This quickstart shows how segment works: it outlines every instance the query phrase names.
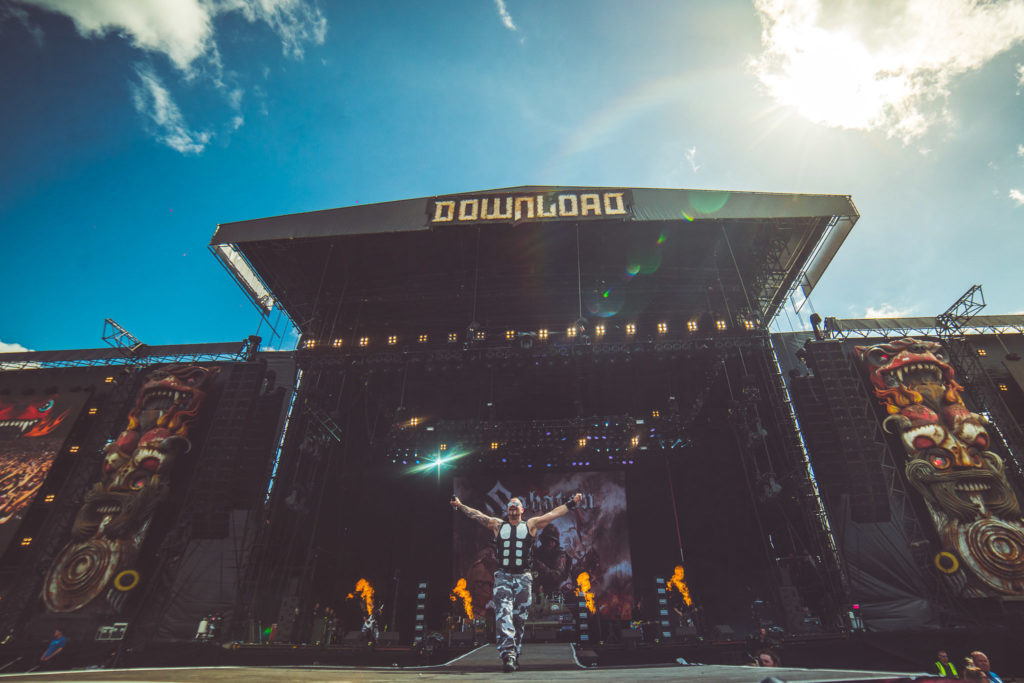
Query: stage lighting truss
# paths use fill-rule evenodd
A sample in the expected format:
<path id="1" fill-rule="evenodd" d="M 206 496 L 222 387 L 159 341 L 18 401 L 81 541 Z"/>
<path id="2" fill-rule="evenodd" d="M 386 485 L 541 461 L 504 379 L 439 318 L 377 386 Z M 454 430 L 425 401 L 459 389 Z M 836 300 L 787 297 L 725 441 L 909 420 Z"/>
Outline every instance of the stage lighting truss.
<path id="1" fill-rule="evenodd" d="M 638 418 L 626 415 L 558 420 L 515 421 L 477 420 L 429 420 L 422 418 L 402 419 L 394 423 L 386 440 L 384 459 L 387 464 L 414 468 L 418 471 L 436 473 L 441 470 L 477 466 L 517 469 L 550 467 L 567 468 L 619 467 L 640 464 L 651 451 L 678 451 L 691 445 L 677 411 L 670 408 L 652 411 L 653 417 Z"/>
<path id="2" fill-rule="evenodd" d="M 629 322 L 614 325 L 609 322 L 588 323 L 587 319 L 580 319 L 560 329 L 541 327 L 532 330 L 509 325 L 486 329 L 475 322 L 468 327 L 461 348 L 495 352 L 520 350 L 544 354 L 567 348 L 591 347 L 595 353 L 625 353 L 647 347 L 670 350 L 706 343 L 732 343 L 742 345 L 745 341 L 762 336 L 766 331 L 746 312 L 731 322 L 725 318 L 709 314 L 705 325 L 696 320 L 675 323 L 664 319 L 649 323 Z M 369 334 L 350 334 L 355 344 L 343 345 L 343 338 L 330 335 L 320 339 L 305 335 L 297 346 L 301 355 L 320 357 L 338 354 L 361 357 L 398 351 L 404 354 L 429 353 L 436 350 L 447 349 L 460 342 L 460 333 L 448 330 L 376 333 L 368 329 Z M 535 346 L 533 342 L 550 342 L 549 350 Z"/>

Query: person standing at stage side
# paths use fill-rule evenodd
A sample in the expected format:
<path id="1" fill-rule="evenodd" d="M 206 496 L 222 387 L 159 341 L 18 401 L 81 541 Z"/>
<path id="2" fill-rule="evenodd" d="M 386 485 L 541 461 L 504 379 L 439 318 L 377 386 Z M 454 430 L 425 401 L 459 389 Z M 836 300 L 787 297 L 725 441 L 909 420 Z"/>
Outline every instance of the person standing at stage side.
<path id="1" fill-rule="evenodd" d="M 757 652 L 755 656 L 757 666 L 762 667 L 781 667 L 781 662 L 779 656 L 773 650 L 763 649 Z"/>
<path id="2" fill-rule="evenodd" d="M 64 660 L 60 656 L 66 646 L 68 640 L 65 636 L 63 630 L 58 628 L 54 633 L 53 638 L 40 658 L 37 670 L 51 670 L 56 668 L 56 664 Z"/>
<path id="3" fill-rule="evenodd" d="M 973 651 L 970 655 L 974 665 L 983 675 L 983 680 L 987 680 L 996 683 L 1003 683 L 1003 679 L 990 670 L 990 662 L 986 654 L 980 651 Z"/>
<path id="4" fill-rule="evenodd" d="M 959 673 L 953 662 L 949 661 L 948 653 L 944 650 L 940 650 L 937 654 L 937 660 L 934 664 L 935 673 L 939 676 L 944 678 L 959 679 L 960 677 Z"/>
<path id="5" fill-rule="evenodd" d="M 506 520 L 489 516 L 465 505 L 455 496 L 451 497 L 450 505 L 493 532 L 498 548 L 498 568 L 495 572 L 493 597 L 496 613 L 497 649 L 505 672 L 517 671 L 527 613 L 532 601 L 532 576 L 530 572 L 530 557 L 537 532 L 575 508 L 582 500 L 582 494 L 577 493 L 565 503 L 544 514 L 524 521 L 522 517 L 525 507 L 521 498 L 513 497 L 508 501 Z"/>

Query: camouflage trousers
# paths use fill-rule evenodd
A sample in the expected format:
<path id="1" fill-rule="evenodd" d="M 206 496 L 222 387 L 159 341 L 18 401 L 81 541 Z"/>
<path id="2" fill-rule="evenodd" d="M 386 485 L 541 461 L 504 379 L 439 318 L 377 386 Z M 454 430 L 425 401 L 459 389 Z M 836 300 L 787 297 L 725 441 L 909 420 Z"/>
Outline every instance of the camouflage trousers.
<path id="1" fill-rule="evenodd" d="M 532 575 L 528 572 L 521 574 L 507 573 L 499 569 L 494 576 L 493 600 L 495 608 L 497 649 L 499 656 L 503 658 L 508 654 L 519 655 L 521 651 L 525 623 L 532 600 Z"/>

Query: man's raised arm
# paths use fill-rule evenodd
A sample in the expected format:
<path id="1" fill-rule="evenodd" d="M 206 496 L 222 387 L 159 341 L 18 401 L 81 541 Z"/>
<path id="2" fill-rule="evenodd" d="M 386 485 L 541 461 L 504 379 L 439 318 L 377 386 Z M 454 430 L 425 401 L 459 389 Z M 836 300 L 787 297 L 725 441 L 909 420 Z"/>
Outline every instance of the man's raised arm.
<path id="1" fill-rule="evenodd" d="M 452 507 L 461 511 L 471 519 L 496 532 L 502 523 L 502 520 L 485 514 L 462 503 L 456 496 L 452 496 L 450 503 Z"/>
<path id="2" fill-rule="evenodd" d="M 532 531 L 542 529 L 555 520 L 563 516 L 573 509 L 582 501 L 583 497 L 581 493 L 576 493 L 565 503 L 554 508 L 546 514 L 531 518 L 527 521 Z"/>

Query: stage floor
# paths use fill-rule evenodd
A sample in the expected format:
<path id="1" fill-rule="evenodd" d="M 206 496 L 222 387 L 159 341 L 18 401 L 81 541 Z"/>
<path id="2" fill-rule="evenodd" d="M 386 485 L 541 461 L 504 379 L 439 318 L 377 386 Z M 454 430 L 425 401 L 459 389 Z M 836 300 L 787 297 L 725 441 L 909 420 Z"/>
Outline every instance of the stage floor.
<path id="1" fill-rule="evenodd" d="M 517 680 L 526 681 L 551 681 L 556 671 L 558 681 L 634 681 L 645 680 L 712 681 L 726 683 L 756 683 L 771 675 L 785 681 L 834 681 L 913 680 L 922 674 L 783 668 L 769 670 L 749 666 L 696 665 L 684 666 L 680 664 L 624 667 L 582 667 L 571 645 L 563 643 L 549 644 L 528 644 L 523 647 L 520 672 L 506 674 L 501 672 L 501 665 L 493 645 L 484 645 L 444 664 L 434 666 L 399 668 L 367 667 L 202 667 L 83 670 L 0 675 L 0 681 L 135 681 L 196 683 L 208 681 L 350 681 L 364 683 L 376 681 L 449 681 L 455 678 L 461 681 Z"/>

